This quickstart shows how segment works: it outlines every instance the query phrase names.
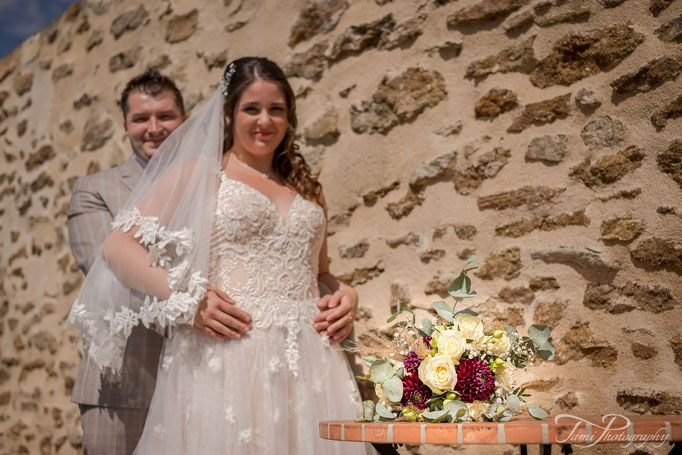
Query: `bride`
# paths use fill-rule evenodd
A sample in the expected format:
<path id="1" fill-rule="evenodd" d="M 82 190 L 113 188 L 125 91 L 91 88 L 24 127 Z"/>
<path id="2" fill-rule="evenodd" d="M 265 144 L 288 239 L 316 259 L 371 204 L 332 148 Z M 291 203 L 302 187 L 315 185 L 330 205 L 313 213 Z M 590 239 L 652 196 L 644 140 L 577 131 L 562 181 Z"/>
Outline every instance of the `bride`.
<path id="1" fill-rule="evenodd" d="M 246 57 L 230 62 L 215 94 L 199 112 L 169 136 L 150 164 L 129 202 L 112 224 L 113 228 L 72 309 L 68 322 L 79 330 L 87 354 L 102 368 L 120 369 L 127 337 L 137 323 L 169 332 L 161 357 L 156 389 L 136 454 L 323 454 L 366 453 L 363 446 L 322 440 L 317 436 L 319 420 L 355 418 L 360 412 L 360 396 L 343 353 L 331 346 L 347 335 L 357 302 L 356 292 L 329 273 L 326 246 L 326 207 L 320 187 L 294 146 L 296 119 L 294 94 L 279 66 L 264 58 Z M 320 299 L 318 280 L 333 292 Z"/>

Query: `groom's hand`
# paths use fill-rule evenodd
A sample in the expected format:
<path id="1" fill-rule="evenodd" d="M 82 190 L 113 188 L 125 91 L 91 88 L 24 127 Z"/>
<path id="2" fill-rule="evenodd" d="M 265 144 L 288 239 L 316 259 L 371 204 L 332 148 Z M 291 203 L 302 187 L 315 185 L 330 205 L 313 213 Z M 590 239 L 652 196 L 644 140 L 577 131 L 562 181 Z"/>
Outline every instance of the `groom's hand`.
<path id="1" fill-rule="evenodd" d="M 210 336 L 220 340 L 237 339 L 246 334 L 252 329 L 251 318 L 249 314 L 240 309 L 235 306 L 235 302 L 225 293 L 214 286 L 208 285 L 206 293 L 199 305 L 196 312 L 194 320 L 194 328 Z"/>
<path id="2" fill-rule="evenodd" d="M 355 311 L 357 307 L 357 295 L 354 290 L 346 289 L 337 291 L 333 294 L 323 296 L 316 304 L 320 312 L 313 320 L 313 326 L 318 333 L 326 333 L 329 337 L 329 339 L 332 344 L 340 342 L 347 338 L 352 329 L 355 317 Z"/>

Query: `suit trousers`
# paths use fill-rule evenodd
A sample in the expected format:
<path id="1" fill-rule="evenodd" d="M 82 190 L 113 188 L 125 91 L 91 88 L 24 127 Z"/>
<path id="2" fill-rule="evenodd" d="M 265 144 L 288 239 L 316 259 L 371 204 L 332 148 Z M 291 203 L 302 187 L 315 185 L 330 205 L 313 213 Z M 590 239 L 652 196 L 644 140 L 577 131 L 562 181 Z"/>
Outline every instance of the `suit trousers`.
<path id="1" fill-rule="evenodd" d="M 149 408 L 120 408 L 85 405 L 79 405 L 83 430 L 83 455 L 132 455 L 141 436 Z"/>

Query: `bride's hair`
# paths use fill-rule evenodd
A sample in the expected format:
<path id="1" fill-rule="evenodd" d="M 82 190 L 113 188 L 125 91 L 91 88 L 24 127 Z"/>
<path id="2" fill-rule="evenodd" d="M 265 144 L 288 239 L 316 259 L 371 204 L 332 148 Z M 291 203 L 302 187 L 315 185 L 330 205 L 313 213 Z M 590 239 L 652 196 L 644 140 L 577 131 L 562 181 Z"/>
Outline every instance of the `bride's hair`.
<path id="1" fill-rule="evenodd" d="M 258 80 L 273 82 L 278 86 L 284 95 L 286 100 L 288 123 L 286 133 L 282 141 L 276 148 L 273 163 L 273 167 L 276 174 L 293 187 L 305 198 L 321 204 L 321 186 L 301 154 L 297 151 L 299 147 L 295 142 L 295 133 L 297 125 L 295 98 L 293 91 L 282 69 L 275 63 L 267 58 L 259 57 L 244 57 L 233 61 L 226 67 L 221 84 L 225 98 L 223 108 L 225 115 L 233 119 L 241 95 L 249 85 Z M 224 152 L 229 150 L 233 144 L 232 121 L 224 132 Z"/>

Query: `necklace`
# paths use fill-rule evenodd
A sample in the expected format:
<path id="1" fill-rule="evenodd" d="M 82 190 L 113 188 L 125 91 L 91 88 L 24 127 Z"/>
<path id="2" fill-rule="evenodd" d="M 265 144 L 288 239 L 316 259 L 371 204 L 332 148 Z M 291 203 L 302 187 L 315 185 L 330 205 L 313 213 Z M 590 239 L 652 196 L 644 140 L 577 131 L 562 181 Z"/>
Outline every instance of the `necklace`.
<path id="1" fill-rule="evenodd" d="M 233 153 L 232 156 L 238 164 L 247 169 L 248 169 L 253 172 L 258 174 L 264 178 L 266 179 L 275 180 L 273 177 L 275 171 L 271 171 L 267 173 L 264 173 L 243 162 L 243 161 L 239 159 L 237 155 Z"/>

